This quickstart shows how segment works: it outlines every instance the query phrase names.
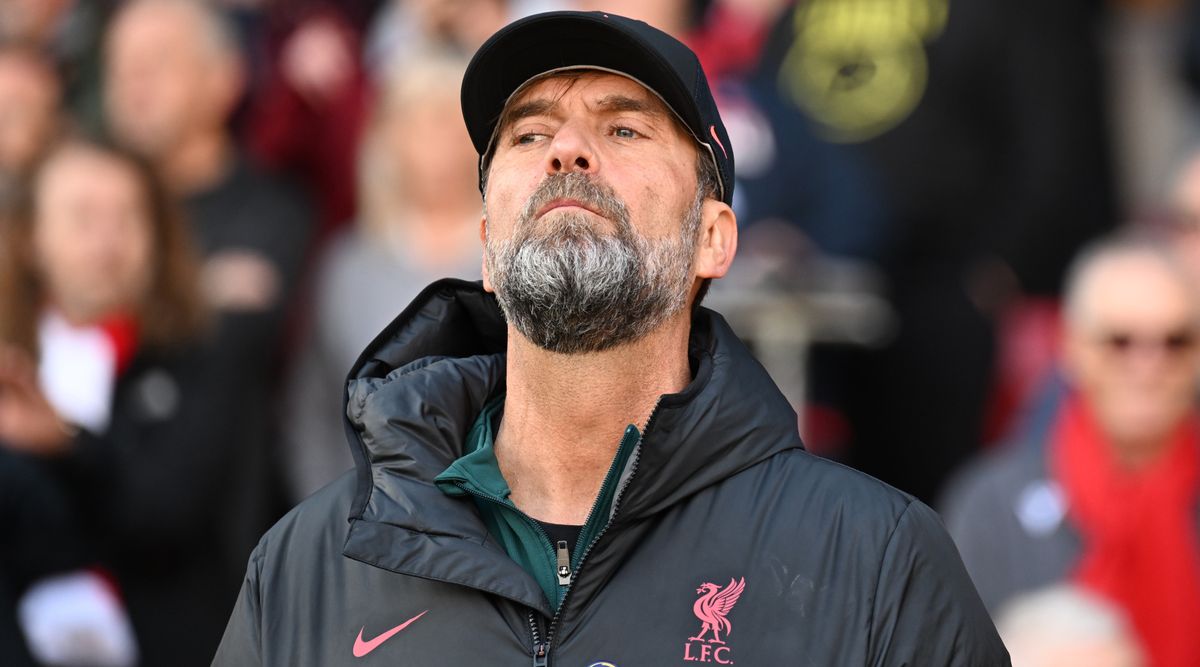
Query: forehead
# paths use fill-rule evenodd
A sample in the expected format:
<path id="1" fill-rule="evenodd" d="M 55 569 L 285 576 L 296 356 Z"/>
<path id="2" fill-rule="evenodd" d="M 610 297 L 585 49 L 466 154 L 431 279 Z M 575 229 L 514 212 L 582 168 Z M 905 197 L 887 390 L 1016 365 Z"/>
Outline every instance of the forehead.
<path id="1" fill-rule="evenodd" d="M 1102 258 L 1085 276 L 1079 297 L 1080 325 L 1096 327 L 1126 326 L 1131 327 L 1177 326 L 1182 321 L 1195 321 L 1200 315 L 1194 288 L 1181 274 L 1168 265 L 1165 259 L 1149 253 L 1135 253 Z"/>
<path id="2" fill-rule="evenodd" d="M 187 3 L 147 1 L 127 6 L 115 19 L 107 36 L 108 50 L 116 56 L 146 45 L 170 45 L 166 52 L 173 53 L 198 49 L 201 31 L 207 28 L 203 23 L 204 17 L 197 9 L 189 7 Z"/>
<path id="3" fill-rule="evenodd" d="M 526 83 L 511 96 L 502 111 L 500 129 L 523 116 L 562 113 L 567 105 L 578 103 L 592 113 L 621 112 L 635 112 L 671 124 L 679 131 L 688 134 L 674 114 L 658 95 L 634 79 L 620 74 L 599 70 L 586 69 L 565 71 L 540 76 Z"/>
<path id="4" fill-rule="evenodd" d="M 47 159 L 37 179 L 39 193 L 56 186 L 90 191 L 95 190 L 106 192 L 127 189 L 136 189 L 140 181 L 134 167 L 117 156 L 88 146 L 67 146 L 58 150 Z"/>

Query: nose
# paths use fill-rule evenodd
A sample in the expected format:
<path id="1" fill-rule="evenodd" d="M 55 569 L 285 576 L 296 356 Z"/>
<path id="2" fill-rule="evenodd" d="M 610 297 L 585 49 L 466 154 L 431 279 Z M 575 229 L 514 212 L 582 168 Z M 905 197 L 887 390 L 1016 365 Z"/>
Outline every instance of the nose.
<path id="1" fill-rule="evenodd" d="M 1170 356 L 1166 350 L 1156 345 L 1138 345 L 1127 354 L 1127 367 L 1136 373 L 1154 375 L 1161 373 L 1164 366 L 1171 361 Z"/>
<path id="2" fill-rule="evenodd" d="M 557 129 L 547 152 L 545 166 L 547 174 L 569 173 L 573 172 L 594 173 L 598 166 L 597 156 L 590 135 L 579 124 L 569 122 Z"/>

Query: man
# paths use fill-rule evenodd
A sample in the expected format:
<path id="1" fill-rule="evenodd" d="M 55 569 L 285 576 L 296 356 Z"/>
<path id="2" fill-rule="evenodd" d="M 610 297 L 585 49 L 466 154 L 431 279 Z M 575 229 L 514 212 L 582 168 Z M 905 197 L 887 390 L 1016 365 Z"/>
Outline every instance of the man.
<path id="1" fill-rule="evenodd" d="M 347 430 L 359 469 L 306 501 L 267 534 L 253 556 L 216 665 L 324 665 L 402 661 L 412 665 L 527 664 L 592 665 L 1007 665 L 1007 656 L 936 516 L 922 504 L 871 479 L 803 452 L 791 408 L 718 314 L 694 307 L 707 281 L 724 275 L 736 251 L 732 157 L 727 136 L 695 56 L 680 43 L 645 24 L 606 13 L 539 14 L 506 27 L 481 47 L 463 79 L 463 112 L 480 159 L 484 285 L 449 280 L 428 287 L 362 354 L 347 384 Z"/>
<path id="2" fill-rule="evenodd" d="M 1200 439 L 1195 402 L 1196 377 L 1200 376 L 1200 304 L 1186 268 L 1164 248 L 1146 240 L 1117 238 L 1085 251 L 1070 274 L 1065 310 L 1064 355 L 1065 395 L 1052 397 L 1044 432 L 1025 436 L 1027 444 L 1003 450 L 966 473 L 944 499 L 949 528 L 988 608 L 995 609 L 1014 596 L 1068 578 L 1112 601 L 1126 612 L 1153 665 L 1168 667 L 1200 664 L 1200 643 L 1194 630 L 1194 619 L 1200 616 Z"/>
<path id="3" fill-rule="evenodd" d="M 183 201 L 195 237 L 205 258 L 204 287 L 211 303 L 227 316 L 225 325 L 237 314 L 240 336 L 251 349 L 251 356 L 274 344 L 292 285 L 296 282 L 313 223 L 298 193 L 255 169 L 240 156 L 226 125 L 242 93 L 243 71 L 235 36 L 214 8 L 188 0 L 139 0 L 125 4 L 114 18 L 106 38 L 105 98 L 109 124 L 115 137 L 153 162 Z"/>
<path id="4" fill-rule="evenodd" d="M 224 524 L 228 544 L 251 545 L 265 526 L 278 516 L 277 482 L 268 463 L 274 410 L 272 405 L 290 304 L 308 246 L 313 220 L 302 197 L 292 188 L 253 167 L 240 154 L 226 125 L 242 91 L 243 71 L 235 35 L 211 3 L 182 0 L 137 0 L 121 4 L 106 33 L 105 104 L 112 133 L 120 142 L 147 158 L 181 201 L 193 237 L 202 256 L 201 278 L 204 295 L 216 313 L 210 372 L 225 375 L 224 385 L 236 386 L 250 406 L 236 425 L 244 446 L 224 494 L 229 503 L 239 508 L 238 521 Z M 228 556 L 240 564 L 245 552 L 232 549 Z"/>

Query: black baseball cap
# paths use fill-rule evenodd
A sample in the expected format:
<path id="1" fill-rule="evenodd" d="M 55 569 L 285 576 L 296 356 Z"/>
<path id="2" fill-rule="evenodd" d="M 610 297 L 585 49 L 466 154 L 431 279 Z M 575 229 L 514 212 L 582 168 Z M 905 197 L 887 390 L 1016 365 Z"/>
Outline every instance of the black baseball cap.
<path id="1" fill-rule="evenodd" d="M 698 59 L 688 47 L 671 36 L 643 22 L 604 12 L 559 11 L 532 15 L 504 27 L 482 45 L 467 67 L 462 84 L 461 104 L 466 125 L 480 159 L 480 188 L 492 152 L 495 132 L 503 110 L 511 96 L 531 80 L 549 73 L 567 70 L 590 69 L 613 72 L 631 78 L 659 96 L 713 159 L 719 179 L 720 198 L 727 204 L 733 204 L 734 161 L 730 141 Z"/>

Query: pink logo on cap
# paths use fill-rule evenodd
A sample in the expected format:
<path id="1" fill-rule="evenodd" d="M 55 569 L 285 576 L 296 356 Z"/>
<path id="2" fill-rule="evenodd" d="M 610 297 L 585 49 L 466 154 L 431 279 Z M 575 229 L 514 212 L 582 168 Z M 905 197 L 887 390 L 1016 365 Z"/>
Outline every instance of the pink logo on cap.
<path id="1" fill-rule="evenodd" d="M 726 149 L 722 143 L 716 132 L 715 125 L 710 125 L 710 133 L 722 151 L 722 152 L 726 159 L 728 159 L 728 154 Z"/>

